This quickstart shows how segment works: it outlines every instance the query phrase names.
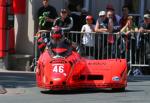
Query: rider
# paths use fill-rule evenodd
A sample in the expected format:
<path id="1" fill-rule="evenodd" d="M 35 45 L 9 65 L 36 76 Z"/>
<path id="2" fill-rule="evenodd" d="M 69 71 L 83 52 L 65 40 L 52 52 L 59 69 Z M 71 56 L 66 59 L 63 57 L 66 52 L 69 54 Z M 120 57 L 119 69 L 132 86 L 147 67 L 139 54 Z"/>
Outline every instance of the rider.
<path id="1" fill-rule="evenodd" d="M 64 48 L 73 47 L 73 49 L 76 48 L 76 44 L 72 42 L 65 37 L 62 29 L 60 29 L 62 28 L 58 26 L 54 26 L 53 28 L 52 26 L 52 29 L 50 33 L 50 40 L 47 44 L 48 47 L 52 49 L 55 48 L 59 48 L 57 47 L 61 48 Z"/>

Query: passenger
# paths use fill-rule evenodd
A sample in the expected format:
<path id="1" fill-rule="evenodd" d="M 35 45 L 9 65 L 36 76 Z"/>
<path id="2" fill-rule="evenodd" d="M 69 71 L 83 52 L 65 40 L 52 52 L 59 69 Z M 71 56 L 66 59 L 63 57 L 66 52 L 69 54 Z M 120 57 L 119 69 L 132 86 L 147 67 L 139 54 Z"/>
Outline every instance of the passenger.
<path id="1" fill-rule="evenodd" d="M 60 13 L 60 17 L 56 18 L 56 20 L 54 22 L 53 26 L 58 26 L 62 28 L 63 30 L 68 31 L 73 27 L 73 21 L 72 17 L 69 17 L 68 12 L 66 9 L 61 9 Z"/>
<path id="2" fill-rule="evenodd" d="M 86 24 L 82 26 L 81 31 L 81 32 L 85 32 L 83 34 L 83 40 L 82 44 L 84 45 L 85 56 L 91 59 L 92 58 L 94 58 L 94 53 L 93 55 L 94 52 L 95 38 L 94 34 L 91 32 L 94 32 L 95 25 L 93 23 L 93 17 L 91 15 L 87 15 L 89 16 L 86 16 Z"/>
<path id="3" fill-rule="evenodd" d="M 38 21 L 39 25 L 39 29 L 42 30 L 50 30 L 53 25 L 53 23 L 57 16 L 58 16 L 57 13 L 56 9 L 52 6 L 51 7 L 48 3 L 48 0 L 42 0 L 43 6 L 39 8 L 38 13 L 39 23 Z"/>

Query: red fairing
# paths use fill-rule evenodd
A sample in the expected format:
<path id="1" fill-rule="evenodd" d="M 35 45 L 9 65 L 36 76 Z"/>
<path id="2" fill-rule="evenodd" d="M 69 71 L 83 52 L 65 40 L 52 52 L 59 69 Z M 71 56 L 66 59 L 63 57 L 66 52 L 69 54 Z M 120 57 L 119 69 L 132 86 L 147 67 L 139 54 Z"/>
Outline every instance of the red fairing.
<path id="1" fill-rule="evenodd" d="M 36 70 L 36 77 L 37 85 L 38 87 L 50 90 L 66 90 L 84 88 L 109 88 L 121 90 L 124 90 L 127 85 L 127 64 L 125 59 L 117 59 L 97 60 L 89 60 L 82 57 L 76 52 L 71 50 L 71 54 L 68 55 L 63 57 L 60 55 L 56 55 L 52 54 L 49 50 L 45 50 L 41 55 L 38 61 L 38 64 Z M 55 49 L 55 53 L 58 50 L 58 54 L 61 54 L 60 49 Z M 65 53 L 64 49 L 62 52 Z"/>

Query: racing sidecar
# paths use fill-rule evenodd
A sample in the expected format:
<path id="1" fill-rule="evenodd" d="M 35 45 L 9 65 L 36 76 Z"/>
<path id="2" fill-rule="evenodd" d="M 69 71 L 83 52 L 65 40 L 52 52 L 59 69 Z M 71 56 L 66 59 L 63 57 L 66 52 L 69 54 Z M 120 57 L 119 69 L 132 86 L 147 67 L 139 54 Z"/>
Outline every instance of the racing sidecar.
<path id="1" fill-rule="evenodd" d="M 37 62 L 36 73 L 36 78 L 37 86 L 44 89 L 49 90 L 69 90 L 73 89 L 92 88 L 109 88 L 120 91 L 124 91 L 127 85 L 127 64 L 125 59 L 116 59 L 96 60 L 90 60 L 80 56 L 77 52 L 73 50 L 68 48 L 57 48 L 51 49 L 47 48 L 40 56 Z"/>

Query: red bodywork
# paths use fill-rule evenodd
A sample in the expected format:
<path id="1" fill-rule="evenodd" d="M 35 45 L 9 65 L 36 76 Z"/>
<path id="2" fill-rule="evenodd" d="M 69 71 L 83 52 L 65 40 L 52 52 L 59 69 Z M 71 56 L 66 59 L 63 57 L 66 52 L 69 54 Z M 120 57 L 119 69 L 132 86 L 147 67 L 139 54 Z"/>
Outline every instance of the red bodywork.
<path id="1" fill-rule="evenodd" d="M 80 56 L 77 52 L 71 50 L 71 54 L 65 57 L 58 56 L 51 54 L 49 50 L 47 50 L 43 53 L 42 53 L 38 61 L 36 71 L 36 75 L 37 85 L 38 87 L 50 90 L 67 90 L 83 88 L 102 88 L 123 89 L 127 86 L 127 64 L 125 59 L 116 59 L 96 60 L 92 60 L 86 59 Z M 60 53 L 61 49 L 55 49 L 53 50 Z M 64 52 L 64 48 L 62 51 Z"/>

